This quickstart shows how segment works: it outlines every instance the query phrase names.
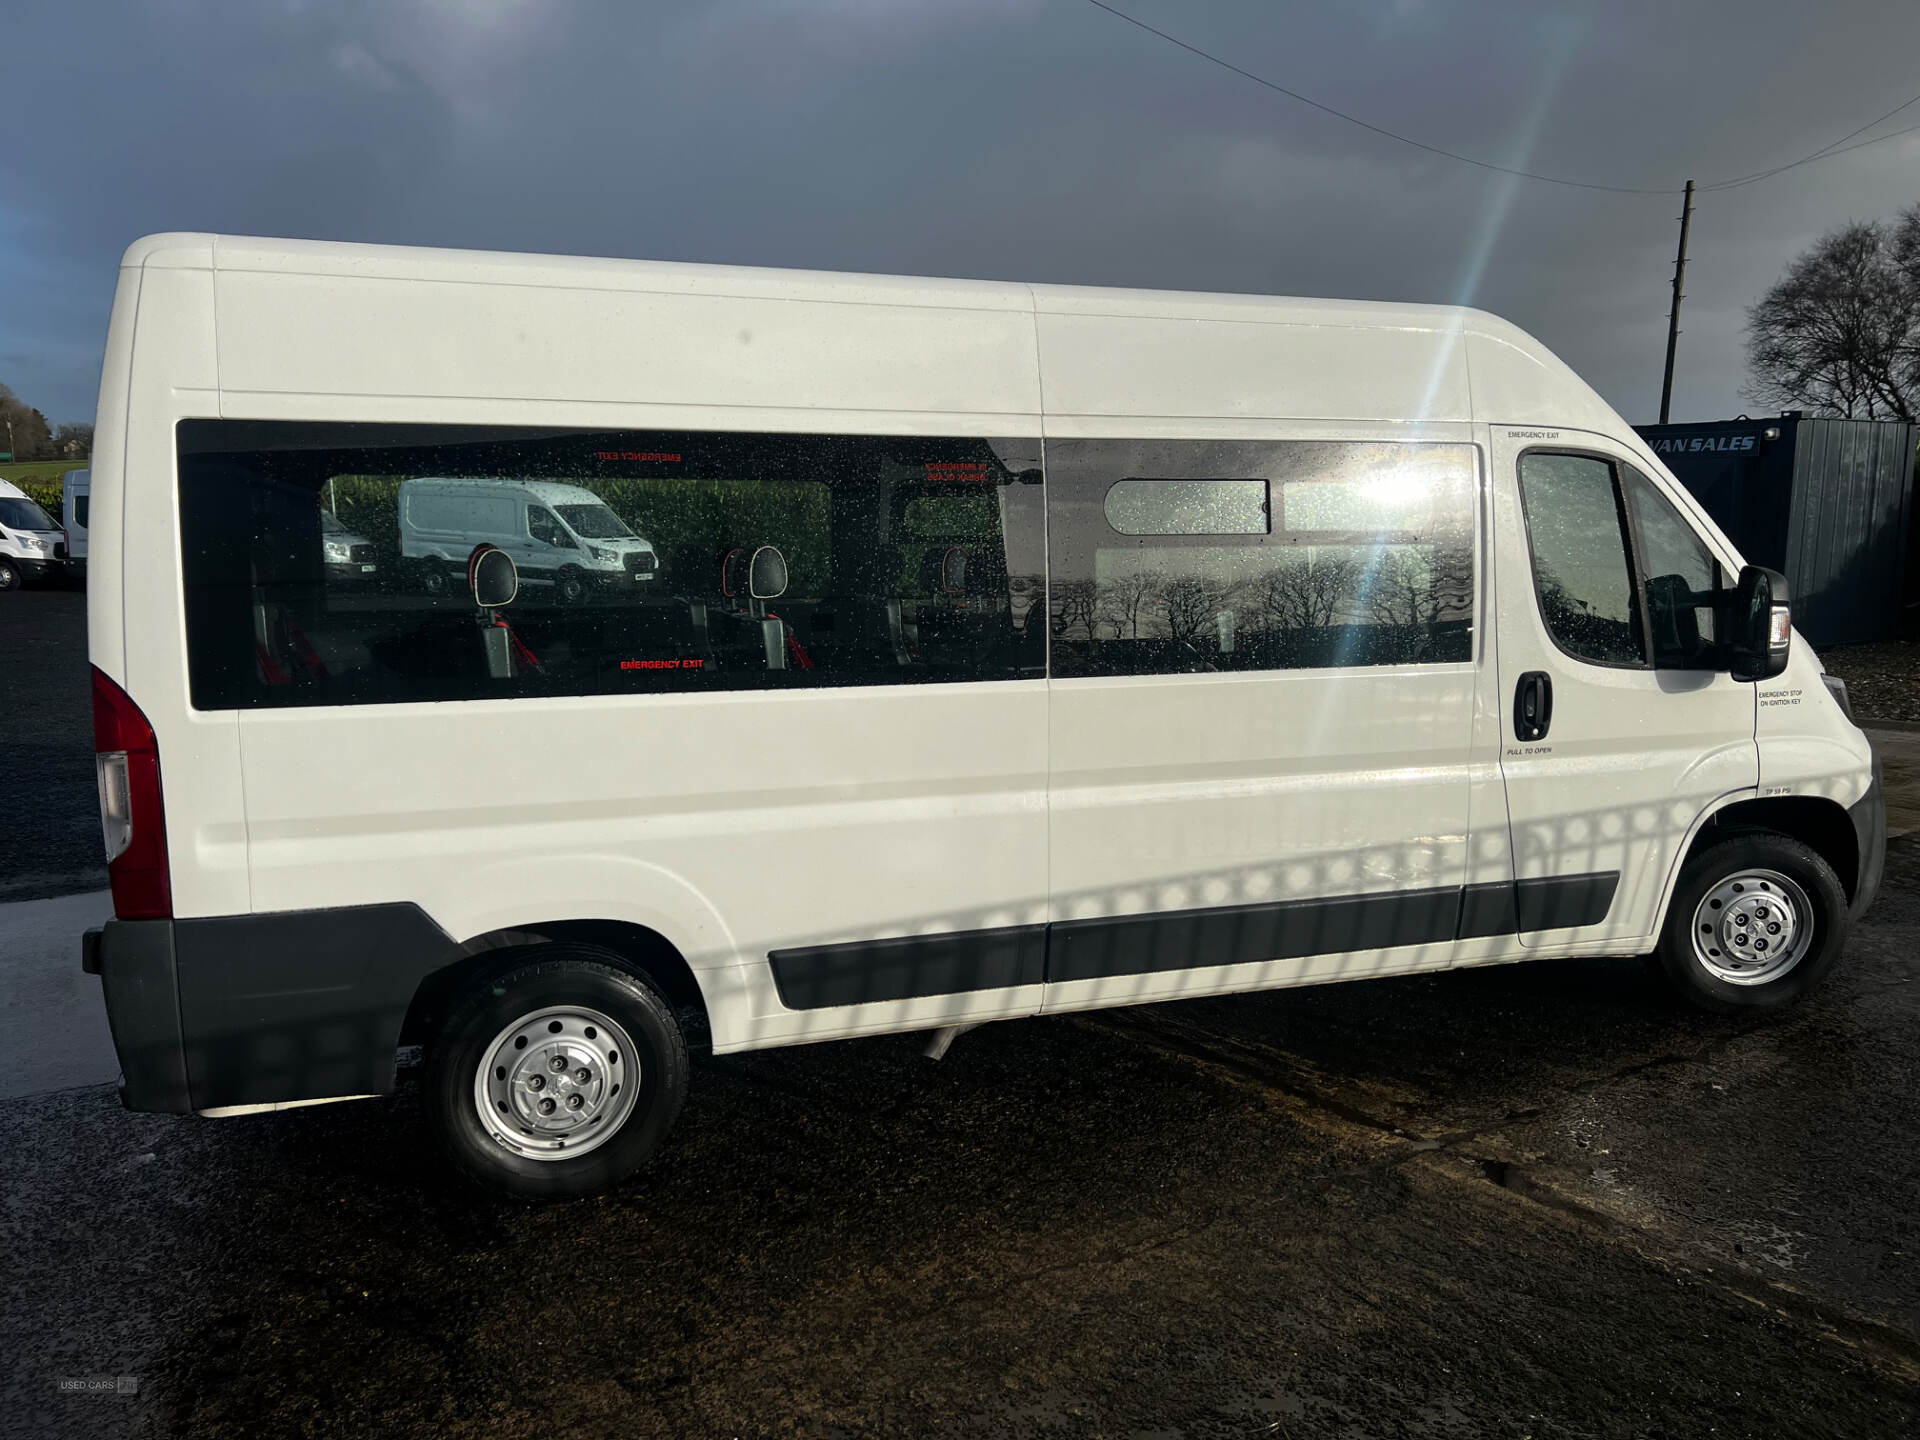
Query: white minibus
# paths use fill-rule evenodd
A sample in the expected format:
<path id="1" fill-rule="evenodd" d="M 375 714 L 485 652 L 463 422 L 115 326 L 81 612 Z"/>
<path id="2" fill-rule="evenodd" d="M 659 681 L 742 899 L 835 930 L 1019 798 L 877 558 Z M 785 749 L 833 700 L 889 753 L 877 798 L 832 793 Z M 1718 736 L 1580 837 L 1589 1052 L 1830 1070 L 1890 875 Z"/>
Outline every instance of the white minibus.
<path id="1" fill-rule="evenodd" d="M 134 243 L 120 270 L 97 415 L 90 624 L 100 796 L 116 917 L 83 944 L 103 989 L 131 1109 L 225 1114 L 392 1092 L 398 1047 L 423 1046 L 426 1110 L 453 1162 L 481 1183 L 520 1196 L 578 1196 L 619 1182 L 656 1152 L 688 1093 L 690 1042 L 716 1052 L 925 1030 L 931 1052 L 982 1021 L 1556 956 L 1643 954 L 1691 1002 L 1728 1013 L 1788 1004 L 1822 979 L 1881 880 L 1885 822 L 1873 756 L 1836 683 L 1792 631 L 1785 581 L 1744 561 L 1627 424 L 1538 342 L 1491 315 L 1459 308 L 879 277 L 165 234 Z M 443 585 L 404 566 L 408 486 L 568 486 L 661 552 L 660 578 L 624 592 L 522 585 L 510 548 L 482 536 Z M 327 513 L 370 547 L 381 585 L 347 584 L 326 563 Z"/>

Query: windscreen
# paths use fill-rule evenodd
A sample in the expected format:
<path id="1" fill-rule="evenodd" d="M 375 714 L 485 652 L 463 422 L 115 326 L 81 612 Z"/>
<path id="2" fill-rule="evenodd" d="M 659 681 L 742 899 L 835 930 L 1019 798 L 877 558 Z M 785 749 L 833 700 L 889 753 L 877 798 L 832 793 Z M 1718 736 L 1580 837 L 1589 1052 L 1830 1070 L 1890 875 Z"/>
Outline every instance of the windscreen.
<path id="1" fill-rule="evenodd" d="M 59 527 L 36 502 L 29 499 L 17 497 L 0 498 L 0 524 L 12 529 L 27 531 L 56 531 Z"/>

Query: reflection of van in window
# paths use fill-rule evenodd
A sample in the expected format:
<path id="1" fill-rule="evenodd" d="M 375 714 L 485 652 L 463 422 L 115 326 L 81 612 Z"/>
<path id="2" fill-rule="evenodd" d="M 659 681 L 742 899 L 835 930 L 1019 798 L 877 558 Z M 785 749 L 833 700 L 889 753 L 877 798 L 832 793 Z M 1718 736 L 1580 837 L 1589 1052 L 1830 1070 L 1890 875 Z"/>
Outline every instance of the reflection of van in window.
<path id="1" fill-rule="evenodd" d="M 574 485 L 534 481 L 422 477 L 405 479 L 398 492 L 400 555 L 413 563 L 430 593 L 445 593 L 448 584 L 461 578 L 474 547 L 485 542 L 506 551 L 515 561 L 523 581 L 553 585 L 561 599 L 577 603 L 593 584 L 625 589 L 654 580 L 659 565 L 651 542 L 634 534 L 597 493 Z"/>
<path id="2" fill-rule="evenodd" d="M 365 537 L 351 531 L 340 522 L 332 512 L 322 509 L 319 514 L 323 562 L 327 579 L 334 584 L 370 584 L 379 572 L 375 546 Z"/>
<path id="3" fill-rule="evenodd" d="M 1814 655 L 1792 636 L 1784 581 L 1743 561 L 1628 426 L 1538 342 L 1487 314 L 1450 308 L 1091 290 L 158 235 L 128 252 L 108 339 L 90 634 L 102 805 L 117 918 L 89 939 L 134 1109 L 216 1112 L 391 1092 L 397 1044 L 424 1046 L 426 1111 L 455 1162 L 485 1183 L 524 1195 L 575 1195 L 616 1182 L 653 1155 L 687 1091 L 690 1041 L 724 1052 L 894 1031 L 932 1031 L 1077 1009 L 1539 958 L 1650 953 L 1681 994 L 1720 1011 L 1788 1004 L 1821 979 L 1880 881 L 1884 825 L 1870 749 Z M 331 497 L 384 561 L 435 562 L 435 587 L 338 585 L 317 542 Z M 646 547 L 665 559 L 655 580 L 557 593 L 560 568 Z M 544 582 L 520 585 L 484 541 Z"/>

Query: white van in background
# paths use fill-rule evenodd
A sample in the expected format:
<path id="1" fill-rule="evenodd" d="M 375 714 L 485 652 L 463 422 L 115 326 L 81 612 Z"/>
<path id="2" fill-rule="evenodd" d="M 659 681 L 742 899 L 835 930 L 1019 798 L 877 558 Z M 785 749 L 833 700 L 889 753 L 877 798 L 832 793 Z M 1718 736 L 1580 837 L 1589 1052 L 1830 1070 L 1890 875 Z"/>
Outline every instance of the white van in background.
<path id="1" fill-rule="evenodd" d="M 88 528 L 90 493 L 90 472 L 86 468 L 67 471 L 63 478 L 63 522 L 68 538 L 68 556 L 76 578 L 84 578 L 88 553 Z"/>
<path id="2" fill-rule="evenodd" d="M 418 477 L 405 480 L 398 490 L 400 553 L 404 561 L 413 561 L 428 592 L 443 595 L 451 584 L 463 584 L 467 563 L 476 546 L 485 543 L 506 551 L 515 562 L 523 583 L 549 584 L 568 603 L 580 602 L 594 585 L 628 589 L 653 580 L 660 566 L 650 542 L 634 534 L 597 493 L 572 484 L 478 478 Z"/>
<path id="3" fill-rule="evenodd" d="M 1720 1012 L 1788 1005 L 1825 976 L 1881 880 L 1885 820 L 1873 755 L 1834 682 L 1792 632 L 1784 579 L 1747 564 L 1628 425 L 1538 341 L 1486 313 L 1449 307 L 1122 291 L 159 234 L 123 260 L 101 387 L 90 636 L 101 802 L 116 918 L 87 938 L 134 1110 L 221 1113 L 392 1092 L 396 1045 L 424 1046 L 427 1117 L 465 1174 L 519 1196 L 578 1196 L 619 1182 L 654 1155 L 688 1093 L 690 1038 L 720 1053 L 896 1031 L 934 1031 L 1079 1009 L 1541 958 L 1649 954 L 1679 995 Z M 323 564 L 322 506 L 340 482 L 394 486 L 402 553 L 436 561 L 445 594 L 339 585 Z M 656 544 L 674 558 L 671 588 L 518 587 L 512 569 L 621 575 Z M 606 523 L 608 497 L 645 514 L 646 542 Z M 363 501 L 353 525 L 389 545 Z"/>
<path id="4" fill-rule="evenodd" d="M 16 591 L 28 582 L 54 579 L 64 575 L 68 567 L 66 535 L 42 507 L 11 482 L 0 480 L 0 592 Z"/>

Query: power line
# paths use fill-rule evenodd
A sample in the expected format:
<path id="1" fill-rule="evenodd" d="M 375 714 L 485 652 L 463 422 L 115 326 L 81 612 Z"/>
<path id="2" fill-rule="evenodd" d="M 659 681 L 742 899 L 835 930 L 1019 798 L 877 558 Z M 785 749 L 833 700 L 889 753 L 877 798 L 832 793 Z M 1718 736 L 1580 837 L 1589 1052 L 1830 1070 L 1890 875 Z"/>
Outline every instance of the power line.
<path id="1" fill-rule="evenodd" d="M 1487 171 L 1572 188 L 1620 194 L 1653 195 L 1680 195 L 1683 187 L 1647 187 L 1615 185 L 1579 180 L 1501 165 L 1428 143 L 1373 123 L 1288 88 L 1174 36 L 1100 0 L 1086 0 L 1090 5 L 1167 43 L 1288 98 L 1373 133 L 1417 149 Z M 1920 124 L 1852 144 L 1846 143 L 1920 101 L 1918 94 L 1883 115 L 1804 157 L 1751 174 L 1694 186 L 1697 191 L 1723 190 L 1754 183 L 1820 159 L 1829 158 L 1919 130 Z"/>
<path id="2" fill-rule="evenodd" d="M 1917 96 L 1820 150 L 1796 160 L 1746 176 L 1710 184 L 1700 188 L 1719 191 L 1754 183 L 1820 159 L 1829 158 L 1920 130 L 1920 124 L 1910 125 L 1877 137 L 1852 144 L 1845 143 L 1920 101 Z"/>

